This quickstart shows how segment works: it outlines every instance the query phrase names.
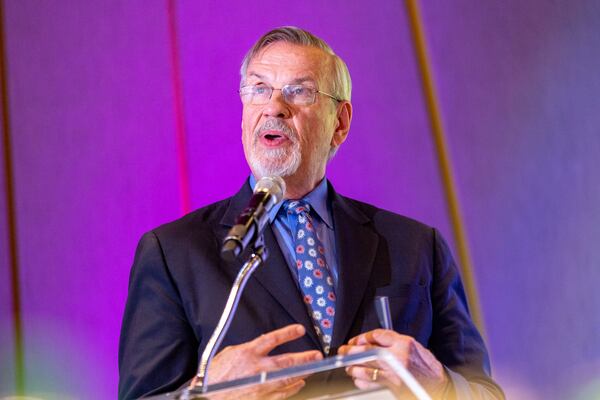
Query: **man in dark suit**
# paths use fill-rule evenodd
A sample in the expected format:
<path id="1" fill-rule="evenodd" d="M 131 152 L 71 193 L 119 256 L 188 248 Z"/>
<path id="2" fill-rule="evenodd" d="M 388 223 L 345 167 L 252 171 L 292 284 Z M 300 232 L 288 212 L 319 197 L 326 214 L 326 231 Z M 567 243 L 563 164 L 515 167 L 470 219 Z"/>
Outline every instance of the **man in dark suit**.
<path id="1" fill-rule="evenodd" d="M 201 354 L 218 320 L 230 288 L 242 262 L 228 263 L 219 258 L 220 243 L 250 198 L 256 180 L 266 176 L 280 176 L 286 181 L 285 203 L 270 211 L 271 225 L 265 229 L 265 241 L 271 257 L 251 278 L 221 350 L 209 367 L 210 384 L 313 361 L 335 354 L 352 354 L 374 348 L 387 348 L 435 396 L 466 398 L 504 398 L 489 376 L 489 363 L 485 347 L 468 314 L 462 284 L 447 247 L 437 231 L 415 221 L 338 195 L 324 177 L 327 163 L 347 137 L 352 116 L 350 75 L 345 65 L 322 40 L 301 29 L 286 27 L 267 32 L 249 51 L 242 66 L 241 98 L 243 103 L 242 140 L 252 176 L 235 196 L 196 211 L 144 235 L 138 247 L 132 271 L 121 336 L 119 360 L 120 372 L 119 397 L 123 399 L 175 390 L 193 377 Z M 357 387 L 367 388 L 395 378 L 383 364 L 352 367 L 347 372 Z M 263 398 L 286 398 L 304 387 L 304 380 L 299 378 L 265 386 L 258 392 L 245 395 Z M 380 330 L 372 300 L 377 296 L 389 296 L 394 330 Z"/>

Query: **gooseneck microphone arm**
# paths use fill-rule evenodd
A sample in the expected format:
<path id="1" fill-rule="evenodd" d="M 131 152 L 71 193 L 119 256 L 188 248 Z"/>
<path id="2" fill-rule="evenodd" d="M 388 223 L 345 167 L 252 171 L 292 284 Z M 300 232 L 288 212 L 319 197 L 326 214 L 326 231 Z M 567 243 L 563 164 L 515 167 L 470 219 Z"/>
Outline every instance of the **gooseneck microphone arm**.
<path id="1" fill-rule="evenodd" d="M 253 271 L 266 260 L 268 256 L 267 251 L 264 245 L 260 245 L 251 255 L 247 262 L 243 266 L 239 272 L 235 280 L 226 303 L 225 307 L 218 323 L 202 354 L 201 359 L 196 376 L 192 383 L 188 389 L 188 395 L 192 395 L 200 393 L 206 393 L 208 389 L 208 376 L 207 371 L 210 363 L 219 348 L 222 341 L 228 329 L 237 309 L 243 290 Z"/>
<path id="2" fill-rule="evenodd" d="M 221 257 L 228 261 L 233 261 L 251 245 L 252 251 L 249 257 L 240 270 L 234 282 L 228 297 L 225 307 L 217 325 L 202 354 L 197 373 L 189 386 L 181 393 L 180 400 L 196 398 L 200 395 L 206 393 L 208 389 L 208 376 L 207 372 L 211 361 L 218 349 L 228 329 L 237 309 L 243 290 L 251 275 L 269 256 L 263 240 L 262 233 L 268 221 L 268 214 L 272 207 L 281 201 L 285 192 L 285 182 L 279 177 L 269 177 L 260 179 L 255 186 L 254 194 L 250 201 L 248 206 L 240 215 L 224 240 L 221 252 Z"/>

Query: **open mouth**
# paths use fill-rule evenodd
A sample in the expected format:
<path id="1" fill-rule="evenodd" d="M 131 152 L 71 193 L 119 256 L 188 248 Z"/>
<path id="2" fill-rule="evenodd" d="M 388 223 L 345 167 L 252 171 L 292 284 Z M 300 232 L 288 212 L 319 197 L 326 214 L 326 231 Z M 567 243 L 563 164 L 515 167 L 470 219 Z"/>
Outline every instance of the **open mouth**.
<path id="1" fill-rule="evenodd" d="M 287 136 L 281 132 L 273 130 L 269 130 L 264 132 L 260 137 L 262 143 L 268 146 L 277 146 L 282 144 L 289 140 Z"/>
<path id="2" fill-rule="evenodd" d="M 275 134 L 267 134 L 263 136 L 265 137 L 264 138 L 270 141 L 272 140 L 276 140 L 282 137 L 281 135 Z"/>

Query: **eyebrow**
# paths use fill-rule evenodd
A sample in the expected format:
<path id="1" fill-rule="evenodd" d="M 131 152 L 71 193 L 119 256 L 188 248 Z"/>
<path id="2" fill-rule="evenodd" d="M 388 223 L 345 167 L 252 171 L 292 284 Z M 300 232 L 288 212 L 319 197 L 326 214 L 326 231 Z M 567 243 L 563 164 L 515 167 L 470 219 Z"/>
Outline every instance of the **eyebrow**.
<path id="1" fill-rule="evenodd" d="M 289 84 L 299 84 L 307 82 L 316 83 L 315 79 L 309 76 L 304 76 L 295 79 L 288 83 Z M 257 73 L 251 72 L 250 72 L 248 77 L 255 77 L 261 80 L 269 80 L 264 76 Z"/>

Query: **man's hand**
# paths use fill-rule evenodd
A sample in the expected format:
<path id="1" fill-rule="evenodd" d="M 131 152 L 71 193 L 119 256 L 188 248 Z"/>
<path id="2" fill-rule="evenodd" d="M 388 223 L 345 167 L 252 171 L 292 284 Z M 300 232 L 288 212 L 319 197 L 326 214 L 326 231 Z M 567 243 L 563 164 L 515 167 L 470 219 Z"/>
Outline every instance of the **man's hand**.
<path id="1" fill-rule="evenodd" d="M 424 348 L 420 343 L 410 336 L 402 335 L 391 330 L 377 329 L 357 336 L 351 339 L 348 344 L 341 347 L 338 352 L 342 355 L 354 354 L 377 348 L 382 348 L 392 353 L 415 377 L 431 395 L 441 394 L 449 382 L 443 366 L 428 349 Z M 369 363 L 365 365 L 348 367 L 347 372 L 353 379 L 356 386 L 362 389 L 377 387 L 380 380 L 385 380 L 395 385 L 401 385 L 401 381 L 386 365 L 374 364 Z"/>
<path id="2" fill-rule="evenodd" d="M 296 353 L 289 353 L 272 356 L 267 356 L 271 351 L 281 345 L 299 338 L 306 334 L 303 325 L 294 324 L 262 335 L 251 341 L 238 345 L 226 347 L 213 358 L 208 370 L 208 385 L 220 382 L 227 381 L 257 374 L 264 371 L 269 372 L 322 359 L 322 353 L 315 350 Z M 264 399 L 284 399 L 298 392 L 305 384 L 302 377 L 281 380 L 252 387 L 243 390 L 243 399 L 259 398 Z M 236 397 L 239 398 L 240 393 L 236 392 Z"/>

